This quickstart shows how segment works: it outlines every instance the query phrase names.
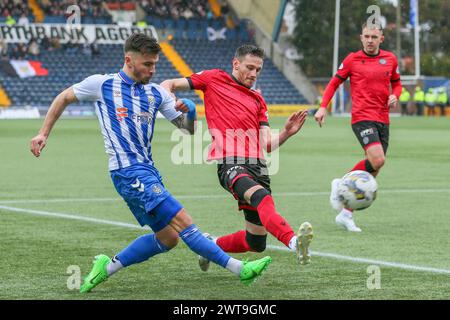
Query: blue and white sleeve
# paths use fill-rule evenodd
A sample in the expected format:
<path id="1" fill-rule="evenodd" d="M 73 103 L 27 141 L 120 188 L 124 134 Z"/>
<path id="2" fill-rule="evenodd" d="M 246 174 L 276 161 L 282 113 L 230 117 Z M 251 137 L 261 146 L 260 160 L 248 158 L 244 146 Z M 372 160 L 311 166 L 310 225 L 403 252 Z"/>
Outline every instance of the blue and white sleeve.
<path id="1" fill-rule="evenodd" d="M 160 87 L 160 92 L 162 96 L 162 102 L 158 110 L 167 120 L 171 121 L 175 119 L 183 113 L 175 110 L 175 100 L 164 88 Z"/>
<path id="2" fill-rule="evenodd" d="M 82 81 L 73 85 L 74 94 L 79 101 L 96 101 L 101 98 L 101 86 L 105 79 L 105 75 L 96 74 L 86 78 Z"/>

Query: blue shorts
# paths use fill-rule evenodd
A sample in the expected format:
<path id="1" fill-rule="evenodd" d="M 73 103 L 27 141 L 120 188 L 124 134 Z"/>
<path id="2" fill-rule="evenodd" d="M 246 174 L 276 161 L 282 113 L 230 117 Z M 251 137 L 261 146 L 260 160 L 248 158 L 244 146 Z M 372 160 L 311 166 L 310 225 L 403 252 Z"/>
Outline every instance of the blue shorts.
<path id="1" fill-rule="evenodd" d="M 183 207 L 165 188 L 162 182 L 162 178 L 156 168 L 147 164 L 140 164 L 116 170 L 110 172 L 113 183 L 117 191 L 123 198 L 141 226 L 147 225 L 151 227 L 154 232 L 158 232 L 168 225 L 175 216 Z"/>

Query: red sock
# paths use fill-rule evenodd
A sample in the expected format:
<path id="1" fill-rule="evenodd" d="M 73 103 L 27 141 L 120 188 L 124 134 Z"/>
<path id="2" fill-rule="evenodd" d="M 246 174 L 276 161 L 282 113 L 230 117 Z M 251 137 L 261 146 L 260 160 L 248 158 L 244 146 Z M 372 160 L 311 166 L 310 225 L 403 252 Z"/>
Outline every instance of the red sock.
<path id="1" fill-rule="evenodd" d="M 266 195 L 257 207 L 257 210 L 261 221 L 266 230 L 287 246 L 289 246 L 289 242 L 295 234 L 291 227 L 285 219 L 276 212 L 275 205 L 273 201 L 272 196 Z"/>
<path id="2" fill-rule="evenodd" d="M 246 230 L 242 230 L 235 233 L 220 237 L 216 241 L 216 243 L 223 251 L 231 253 L 240 253 L 244 252 L 253 251 L 249 246 L 246 240 Z"/>
<path id="3" fill-rule="evenodd" d="M 361 161 L 356 164 L 350 171 L 360 170 L 365 171 L 367 171 L 366 166 L 366 159 L 365 159 Z"/>

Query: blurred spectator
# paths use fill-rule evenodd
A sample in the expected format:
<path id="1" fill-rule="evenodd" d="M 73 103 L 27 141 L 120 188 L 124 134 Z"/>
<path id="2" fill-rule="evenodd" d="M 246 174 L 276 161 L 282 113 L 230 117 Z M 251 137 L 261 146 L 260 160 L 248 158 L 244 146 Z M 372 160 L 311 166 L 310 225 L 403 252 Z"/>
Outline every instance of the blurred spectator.
<path id="1" fill-rule="evenodd" d="M 47 50 L 51 51 L 50 48 L 51 48 L 51 44 L 49 39 L 45 34 L 44 36 L 41 40 L 41 45 L 44 50 Z"/>
<path id="2" fill-rule="evenodd" d="M 49 51 L 52 51 L 61 49 L 61 47 L 60 40 L 56 37 L 52 37 L 50 40 L 51 47 L 50 45 Z"/>
<path id="3" fill-rule="evenodd" d="M 7 59 L 8 57 L 8 44 L 2 39 L 0 39 L 0 53 L 1 59 Z"/>
<path id="4" fill-rule="evenodd" d="M 26 13 L 22 13 L 22 14 L 19 19 L 17 23 L 19 25 L 26 25 L 30 23 L 28 17 L 24 14 Z"/>
<path id="5" fill-rule="evenodd" d="M 10 15 L 8 15 L 6 19 L 6 22 L 5 22 L 8 26 L 12 26 L 16 24 L 16 20 Z"/>
<path id="6" fill-rule="evenodd" d="M 95 40 L 91 43 L 90 47 L 92 56 L 94 57 L 95 56 L 100 55 L 100 50 L 98 45 L 96 41 Z"/>
<path id="7" fill-rule="evenodd" d="M 35 58 L 36 57 L 40 54 L 40 48 L 38 43 L 35 39 L 31 39 L 28 46 L 28 53 Z"/>
<path id="8" fill-rule="evenodd" d="M 90 45 L 88 41 L 86 41 L 83 45 L 82 53 L 87 56 L 91 56 L 91 49 Z"/>
<path id="9" fill-rule="evenodd" d="M 26 44 L 20 43 L 14 47 L 12 55 L 12 59 L 19 60 L 24 60 L 26 56 L 27 52 L 27 49 L 25 45 Z"/>
<path id="10" fill-rule="evenodd" d="M 80 49 L 80 45 L 72 40 L 70 40 L 70 41 L 64 44 L 63 47 L 66 52 L 71 53 L 75 53 Z"/>

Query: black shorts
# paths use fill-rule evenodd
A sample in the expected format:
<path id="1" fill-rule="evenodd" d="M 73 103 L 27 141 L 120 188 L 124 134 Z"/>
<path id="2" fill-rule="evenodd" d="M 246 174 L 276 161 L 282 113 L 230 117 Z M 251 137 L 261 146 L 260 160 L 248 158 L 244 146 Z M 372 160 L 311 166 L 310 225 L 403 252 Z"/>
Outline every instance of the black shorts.
<path id="1" fill-rule="evenodd" d="M 389 141 L 389 125 L 384 123 L 372 121 L 361 121 L 352 125 L 353 131 L 364 150 L 367 150 L 367 148 L 374 144 L 381 144 L 385 155 L 388 149 Z"/>
<path id="2" fill-rule="evenodd" d="M 223 163 L 218 164 L 218 176 L 220 183 L 224 189 L 231 193 L 238 202 L 239 210 L 246 209 L 256 211 L 256 209 L 243 200 L 241 200 L 233 190 L 234 183 L 241 177 L 248 177 L 252 179 L 271 193 L 270 184 L 270 179 L 268 173 L 268 169 L 265 163 L 259 159 L 239 159 L 239 161 L 235 158 L 232 162 L 228 159 Z"/>

